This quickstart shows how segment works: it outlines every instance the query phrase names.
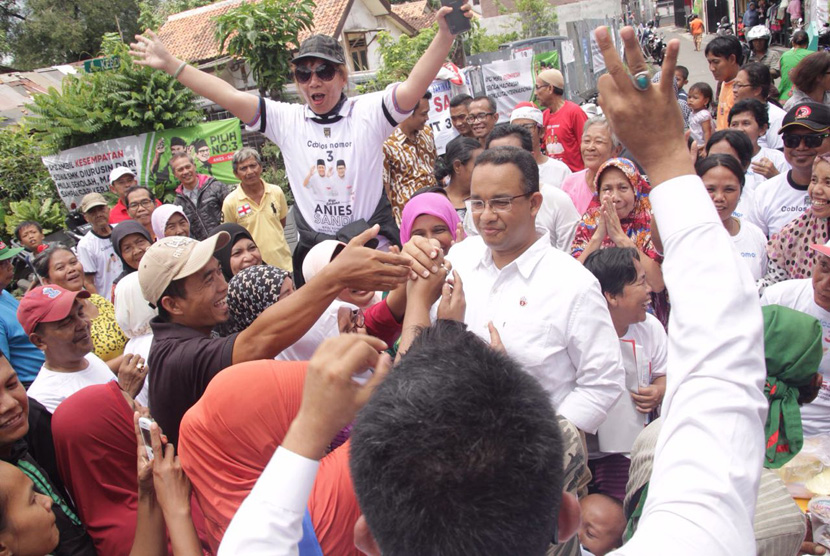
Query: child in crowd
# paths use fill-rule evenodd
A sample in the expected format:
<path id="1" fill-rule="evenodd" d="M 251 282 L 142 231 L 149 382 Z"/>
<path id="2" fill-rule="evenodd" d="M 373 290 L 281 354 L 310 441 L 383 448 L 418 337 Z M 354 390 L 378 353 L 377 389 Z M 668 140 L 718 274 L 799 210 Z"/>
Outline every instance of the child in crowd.
<path id="1" fill-rule="evenodd" d="M 594 556 L 604 556 L 622 545 L 622 537 L 626 524 L 622 503 L 613 497 L 602 494 L 591 494 L 579 499 L 582 519 L 578 535 L 582 548 Z"/>
<path id="2" fill-rule="evenodd" d="M 705 144 L 709 139 L 715 128 L 714 122 L 710 111 L 710 107 L 713 96 L 713 92 L 710 86 L 704 82 L 697 82 L 689 88 L 687 104 L 693 113 L 689 120 L 689 128 L 692 138 L 697 141 L 698 145 Z"/>

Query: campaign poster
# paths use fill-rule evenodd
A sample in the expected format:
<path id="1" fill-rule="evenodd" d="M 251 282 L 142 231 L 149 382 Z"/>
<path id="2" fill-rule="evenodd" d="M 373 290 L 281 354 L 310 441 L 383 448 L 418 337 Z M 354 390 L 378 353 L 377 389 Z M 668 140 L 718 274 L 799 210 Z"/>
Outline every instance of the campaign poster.
<path id="1" fill-rule="evenodd" d="M 84 195 L 93 192 L 107 192 L 109 187 L 109 174 L 114 167 L 123 166 L 130 168 L 137 174 L 141 158 L 141 136 L 128 136 L 65 150 L 55 155 L 41 157 L 55 183 L 60 197 L 70 210 L 76 209 Z"/>
<path id="2" fill-rule="evenodd" d="M 533 57 L 521 57 L 514 59 L 492 62 L 482 66 L 482 70 L 486 94 L 495 100 L 500 121 L 509 121 L 510 115 L 516 104 L 530 100 L 534 90 L 535 79 L 533 75 Z"/>
<path id="3" fill-rule="evenodd" d="M 429 88 L 432 95 L 430 102 L 429 113 L 427 125 L 431 127 L 437 152 L 440 155 L 444 153 L 447 143 L 456 137 L 458 134 L 452 125 L 450 114 L 450 100 L 454 94 L 451 82 L 448 80 L 442 79 L 433 81 Z"/>
<path id="4" fill-rule="evenodd" d="M 240 121 L 235 118 L 209 122 L 186 128 L 175 128 L 144 134 L 141 173 L 141 183 L 154 189 L 158 197 L 164 193 L 171 194 L 178 184 L 170 165 L 170 160 L 175 153 L 188 153 L 195 160 L 198 173 L 209 175 L 225 183 L 238 183 L 232 171 L 232 159 L 234 152 L 242 148 Z"/>

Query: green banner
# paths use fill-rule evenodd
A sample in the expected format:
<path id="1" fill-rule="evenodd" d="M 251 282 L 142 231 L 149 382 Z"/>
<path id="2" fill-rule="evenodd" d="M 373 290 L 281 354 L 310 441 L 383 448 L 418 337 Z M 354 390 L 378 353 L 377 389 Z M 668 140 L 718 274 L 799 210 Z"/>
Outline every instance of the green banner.
<path id="1" fill-rule="evenodd" d="M 232 159 L 234 152 L 242 148 L 240 121 L 235 118 L 223 120 L 203 123 L 193 127 L 169 129 L 146 134 L 140 174 L 142 184 L 150 186 L 159 198 L 171 198 L 178 183 L 169 164 L 171 157 L 175 154 L 181 152 L 189 153 L 196 163 L 198 173 L 210 175 L 220 181 L 227 183 L 238 183 L 232 171 Z"/>
<path id="2" fill-rule="evenodd" d="M 534 54 L 532 58 L 532 75 L 534 82 L 539 73 L 547 69 L 560 69 L 559 56 L 559 52 L 556 50 Z M 535 86 L 534 88 L 530 100 L 538 105 L 536 101 Z"/>

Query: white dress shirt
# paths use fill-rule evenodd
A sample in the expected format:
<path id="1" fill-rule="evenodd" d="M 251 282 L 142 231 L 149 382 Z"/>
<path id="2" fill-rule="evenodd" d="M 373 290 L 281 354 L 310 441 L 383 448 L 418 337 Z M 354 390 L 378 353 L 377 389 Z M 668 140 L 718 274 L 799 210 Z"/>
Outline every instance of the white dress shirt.
<path id="1" fill-rule="evenodd" d="M 542 183 L 540 189 L 543 199 L 536 217 L 536 226 L 545 228 L 549 233 L 552 247 L 570 254 L 571 247 L 578 224 L 581 220 L 581 216 L 577 211 L 570 196 L 556 186 L 549 183 Z"/>
<path id="2" fill-rule="evenodd" d="M 320 462 L 308 459 L 279 446 L 252 490 L 240 506 L 225 533 L 218 551 L 218 556 L 274 556 L 298 556 L 298 544 L 303 537 L 302 521 Z"/>
<path id="3" fill-rule="evenodd" d="M 663 277 L 673 299 L 669 330 L 667 387 L 663 405 L 664 426 L 658 439 L 647 501 L 635 536 L 613 555 L 653 556 L 731 556 L 756 554 L 753 521 L 765 441 L 763 429 L 768 406 L 763 394 L 765 375 L 762 314 L 746 267 L 734 254 L 731 242 L 699 177 L 684 176 L 668 181 L 651 192 L 650 200 L 664 246 Z"/>
<path id="4" fill-rule="evenodd" d="M 540 381 L 549 394 L 556 410 L 583 431 L 594 433 L 624 388 L 624 376 L 618 339 L 597 279 L 571 256 L 553 248 L 547 232 L 537 227 L 538 239 L 518 258 L 500 270 L 494 265 L 491 252 L 480 236 L 468 238 L 452 247 L 447 257 L 463 281 L 466 300 L 466 323 L 470 330 L 489 342 L 488 322 L 493 322 L 509 355 L 521 363 L 524 369 Z"/>

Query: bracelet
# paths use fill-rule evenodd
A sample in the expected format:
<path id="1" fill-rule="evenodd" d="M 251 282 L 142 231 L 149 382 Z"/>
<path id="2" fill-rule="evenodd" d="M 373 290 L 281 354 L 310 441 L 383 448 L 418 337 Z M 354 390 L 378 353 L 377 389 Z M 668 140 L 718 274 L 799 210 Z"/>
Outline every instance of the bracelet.
<path id="1" fill-rule="evenodd" d="M 181 63 L 175 72 L 174 73 L 172 78 L 177 79 L 184 69 L 186 67 L 187 63 L 183 60 Z"/>

